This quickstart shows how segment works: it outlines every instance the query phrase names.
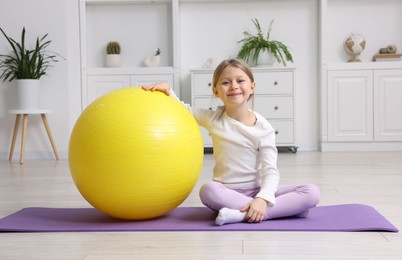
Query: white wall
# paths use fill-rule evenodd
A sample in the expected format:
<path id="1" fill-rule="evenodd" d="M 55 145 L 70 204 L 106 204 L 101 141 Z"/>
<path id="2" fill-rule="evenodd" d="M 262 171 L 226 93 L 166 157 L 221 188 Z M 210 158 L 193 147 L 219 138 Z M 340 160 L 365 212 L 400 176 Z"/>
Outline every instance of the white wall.
<path id="1" fill-rule="evenodd" d="M 360 59 L 365 62 L 370 62 L 379 49 L 387 46 L 391 44 L 396 44 L 399 49 L 398 53 L 400 53 L 402 48 L 402 35 L 401 31 L 402 19 L 402 1 L 398 0 L 377 1 L 378 0 L 337 0 L 328 2 L 328 32 L 326 36 L 328 40 L 328 54 L 327 58 L 329 63 L 334 63 L 345 62 L 351 58 L 344 53 L 343 44 L 348 36 L 352 33 L 361 34 L 366 38 L 366 49 L 360 54 Z"/>
<path id="2" fill-rule="evenodd" d="M 67 59 L 57 62 L 48 70 L 49 75 L 41 78 L 41 106 L 55 111 L 48 116 L 48 121 L 61 157 L 66 158 L 67 154 L 69 137 L 72 123 L 80 110 L 80 105 L 77 101 L 76 97 L 80 90 L 79 77 L 78 12 L 78 2 L 65 0 L 0 0 L 0 26 L 6 31 L 9 36 L 19 41 L 22 27 L 26 27 L 26 42 L 34 42 L 37 36 L 42 36 L 48 32 L 48 39 L 53 40 L 48 50 L 55 51 Z M 15 108 L 16 97 L 15 82 L 7 83 L 0 82 L 0 159 L 7 159 L 12 136 L 12 132 L 15 118 L 7 113 L 8 109 Z M 25 158 L 54 158 L 48 138 L 39 116 L 30 116 L 28 122 L 28 128 Z M 10 49 L 8 44 L 2 35 L 0 35 L 0 53 L 8 53 Z M 16 145 L 14 159 L 19 157 L 21 132 Z"/>

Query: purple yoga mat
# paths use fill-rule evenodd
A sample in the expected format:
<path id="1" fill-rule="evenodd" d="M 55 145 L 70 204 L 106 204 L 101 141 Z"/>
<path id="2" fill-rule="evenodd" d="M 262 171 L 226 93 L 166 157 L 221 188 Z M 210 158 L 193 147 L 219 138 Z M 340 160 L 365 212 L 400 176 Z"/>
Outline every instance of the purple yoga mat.
<path id="1" fill-rule="evenodd" d="M 240 223 L 217 226 L 213 223 L 217 214 L 204 207 L 179 207 L 164 216 L 156 219 L 141 221 L 126 221 L 113 218 L 102 213 L 92 208 L 25 208 L 0 220 L 0 232 L 94 232 L 117 231 L 379 231 L 398 232 L 397 228 L 388 221 L 372 207 L 359 204 L 346 204 L 344 205 L 322 206 L 312 209 L 308 218 L 285 218 L 266 221 L 256 224 Z"/>

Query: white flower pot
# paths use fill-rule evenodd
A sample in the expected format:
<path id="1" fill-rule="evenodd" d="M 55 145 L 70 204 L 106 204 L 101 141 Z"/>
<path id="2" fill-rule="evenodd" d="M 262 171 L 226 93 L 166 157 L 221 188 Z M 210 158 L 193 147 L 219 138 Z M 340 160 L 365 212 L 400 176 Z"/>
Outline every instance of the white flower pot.
<path id="1" fill-rule="evenodd" d="M 266 51 L 262 51 L 259 53 L 258 60 L 256 66 L 259 67 L 267 66 L 271 66 L 275 63 L 276 59 L 274 55 L 270 52 Z"/>
<path id="2" fill-rule="evenodd" d="M 18 109 L 39 109 L 40 87 L 40 81 L 35 79 L 19 79 L 21 80 L 16 80 L 17 96 L 18 105 Z"/>
<path id="3" fill-rule="evenodd" d="M 121 55 L 117 54 L 109 54 L 107 55 L 106 56 L 106 67 L 120 67 L 121 65 Z"/>

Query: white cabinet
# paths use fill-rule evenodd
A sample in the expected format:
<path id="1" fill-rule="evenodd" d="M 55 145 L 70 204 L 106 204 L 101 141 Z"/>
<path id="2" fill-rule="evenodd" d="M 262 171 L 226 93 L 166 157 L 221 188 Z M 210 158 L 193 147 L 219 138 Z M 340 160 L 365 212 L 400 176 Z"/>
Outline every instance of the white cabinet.
<path id="1" fill-rule="evenodd" d="M 402 150 L 402 69 L 381 68 L 381 64 L 371 68 L 361 64 L 362 69 L 342 70 L 342 66 L 328 69 L 327 80 L 327 127 L 327 140 L 323 140 L 323 150 Z"/>
<path id="2" fill-rule="evenodd" d="M 278 147 L 289 147 L 291 151 L 296 152 L 297 148 L 295 145 L 295 97 L 294 92 L 295 72 L 294 68 L 253 68 L 253 72 L 256 84 L 254 108 L 257 112 L 267 118 L 275 130 L 276 136 L 276 142 Z M 214 109 L 222 103 L 212 94 L 212 82 L 213 70 L 191 70 L 191 98 L 192 106 L 201 108 Z M 201 128 L 205 147 L 212 147 L 212 140 L 209 134 L 205 129 Z"/>
<path id="3" fill-rule="evenodd" d="M 119 88 L 128 87 L 138 87 L 146 84 L 160 82 L 168 82 L 172 87 L 174 84 L 173 70 L 168 68 L 163 68 L 155 69 L 151 71 L 146 69 L 129 69 L 91 69 L 86 77 L 85 90 L 83 93 L 83 106 L 84 108 L 100 96 Z"/>
<path id="4" fill-rule="evenodd" d="M 402 141 L 401 137 L 402 123 L 402 104 L 402 81 L 402 61 L 386 61 L 372 62 L 372 58 L 380 49 L 390 44 L 396 45 L 399 53 L 401 46 L 401 38 L 396 38 L 400 33 L 401 16 L 388 15 L 394 10 L 402 11 L 402 1 L 386 0 L 381 2 L 373 0 L 365 1 L 356 1 L 320 0 L 319 10 L 320 80 L 320 105 L 319 109 L 321 122 L 321 150 L 326 151 L 402 151 Z M 347 63 L 350 57 L 344 50 L 343 45 L 345 40 L 352 32 L 363 35 L 368 43 L 365 48 L 359 56 L 360 62 Z M 379 14 L 378 19 L 373 19 L 373 12 Z M 353 30 L 351 31 L 349 24 L 353 24 Z"/>

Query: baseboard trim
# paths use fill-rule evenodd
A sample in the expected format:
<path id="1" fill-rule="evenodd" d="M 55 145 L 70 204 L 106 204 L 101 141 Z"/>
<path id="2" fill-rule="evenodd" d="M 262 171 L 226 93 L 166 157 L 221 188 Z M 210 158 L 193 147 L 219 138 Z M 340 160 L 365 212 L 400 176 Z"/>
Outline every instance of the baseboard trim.
<path id="1" fill-rule="evenodd" d="M 328 142 L 323 142 L 321 145 L 321 151 L 325 152 L 326 151 L 402 151 L 402 142 L 335 142 L 337 143 L 333 142 L 332 143 Z"/>

